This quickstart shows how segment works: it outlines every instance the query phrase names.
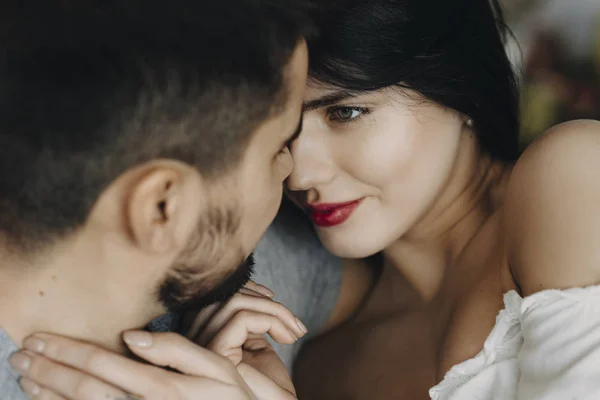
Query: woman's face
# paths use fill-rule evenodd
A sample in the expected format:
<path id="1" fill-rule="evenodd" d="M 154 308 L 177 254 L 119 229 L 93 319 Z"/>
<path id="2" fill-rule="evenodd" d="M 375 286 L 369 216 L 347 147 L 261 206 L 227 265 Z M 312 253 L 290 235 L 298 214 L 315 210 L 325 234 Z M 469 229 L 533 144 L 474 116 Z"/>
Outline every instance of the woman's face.
<path id="1" fill-rule="evenodd" d="M 304 127 L 300 136 L 291 146 L 295 167 L 287 182 L 288 192 L 295 201 L 304 208 L 315 226 L 322 242 L 330 251 L 338 256 L 356 258 L 367 256 L 382 250 L 400 238 L 411 233 L 411 229 L 424 217 L 442 193 L 455 165 L 465 120 L 458 113 L 427 101 L 414 91 L 390 89 L 349 97 L 346 93 L 309 84 L 305 101 Z"/>

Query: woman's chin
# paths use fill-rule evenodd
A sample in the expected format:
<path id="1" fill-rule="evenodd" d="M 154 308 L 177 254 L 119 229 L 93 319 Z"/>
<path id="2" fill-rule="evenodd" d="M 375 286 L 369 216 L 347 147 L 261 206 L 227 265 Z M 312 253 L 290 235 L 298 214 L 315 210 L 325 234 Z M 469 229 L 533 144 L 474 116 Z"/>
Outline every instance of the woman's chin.
<path id="1" fill-rule="evenodd" d="M 338 257 L 342 258 L 357 259 L 369 257 L 384 249 L 376 243 L 368 241 L 364 236 L 350 237 L 354 235 L 342 234 L 344 233 L 336 234 L 327 232 L 320 228 L 317 228 L 318 235 L 323 245 L 329 252 Z"/>

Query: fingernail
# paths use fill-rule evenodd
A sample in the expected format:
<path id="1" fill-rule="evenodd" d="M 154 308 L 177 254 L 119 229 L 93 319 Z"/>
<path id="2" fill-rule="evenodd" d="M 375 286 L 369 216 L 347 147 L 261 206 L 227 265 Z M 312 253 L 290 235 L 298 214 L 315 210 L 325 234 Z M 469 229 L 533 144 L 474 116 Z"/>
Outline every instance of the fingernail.
<path id="1" fill-rule="evenodd" d="M 296 323 L 302 332 L 307 333 L 308 331 L 309 330 L 305 328 L 307 327 L 296 317 Z"/>
<path id="2" fill-rule="evenodd" d="M 268 288 L 264 286 L 260 285 L 258 285 L 256 289 L 257 289 L 258 292 L 268 297 L 273 298 L 275 295 L 275 293 Z"/>
<path id="3" fill-rule="evenodd" d="M 40 394 L 40 390 L 39 386 L 32 381 L 26 378 L 21 378 L 20 381 L 20 385 L 24 393 L 30 397 L 37 396 Z"/>
<path id="4" fill-rule="evenodd" d="M 32 351 L 36 353 L 43 353 L 44 350 L 46 345 L 44 341 L 36 337 L 29 337 L 24 340 L 23 344 L 24 348 Z"/>
<path id="5" fill-rule="evenodd" d="M 31 363 L 31 359 L 29 356 L 22 353 L 14 353 L 9 359 L 9 363 L 14 370 L 20 373 L 25 373 L 29 370 Z"/>
<path id="6" fill-rule="evenodd" d="M 147 348 L 151 347 L 152 343 L 152 337 L 150 333 L 143 331 L 128 331 L 123 334 L 123 338 L 126 343 L 131 346 L 139 347 L 143 348 Z"/>

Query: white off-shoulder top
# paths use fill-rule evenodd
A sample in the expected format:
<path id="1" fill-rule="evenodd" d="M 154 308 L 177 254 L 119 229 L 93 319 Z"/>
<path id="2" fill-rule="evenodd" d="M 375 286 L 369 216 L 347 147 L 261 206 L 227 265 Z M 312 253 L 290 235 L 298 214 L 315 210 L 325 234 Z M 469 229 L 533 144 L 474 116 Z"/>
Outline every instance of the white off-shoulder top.
<path id="1" fill-rule="evenodd" d="M 575 288 L 564 290 L 545 290 L 524 298 L 514 291 L 507 292 L 504 296 L 504 309 L 499 312 L 495 326 L 485 342 L 483 348 L 478 355 L 451 368 L 441 383 L 430 389 L 429 394 L 433 400 L 519 400 L 554 399 L 558 400 L 587 399 L 600 400 L 600 285 L 584 288 Z"/>

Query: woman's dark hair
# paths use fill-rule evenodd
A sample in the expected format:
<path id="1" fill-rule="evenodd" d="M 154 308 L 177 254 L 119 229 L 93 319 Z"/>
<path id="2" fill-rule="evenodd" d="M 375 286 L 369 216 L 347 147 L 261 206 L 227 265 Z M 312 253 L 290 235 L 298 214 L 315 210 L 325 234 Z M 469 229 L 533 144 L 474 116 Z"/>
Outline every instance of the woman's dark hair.
<path id="1" fill-rule="evenodd" d="M 321 35 L 310 44 L 310 77 L 321 84 L 361 93 L 395 85 L 417 91 L 430 100 L 464 114 L 472 119 L 482 148 L 497 159 L 512 160 L 518 158 L 518 90 L 515 76 L 505 50 L 504 43 L 508 32 L 497 0 L 341 0 L 334 3 L 322 21 Z"/>

